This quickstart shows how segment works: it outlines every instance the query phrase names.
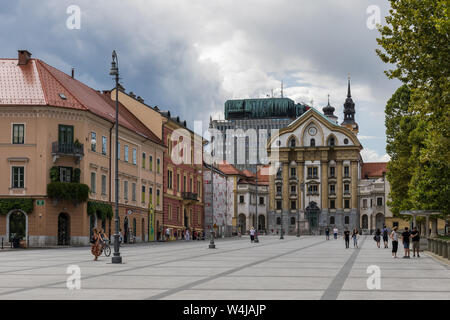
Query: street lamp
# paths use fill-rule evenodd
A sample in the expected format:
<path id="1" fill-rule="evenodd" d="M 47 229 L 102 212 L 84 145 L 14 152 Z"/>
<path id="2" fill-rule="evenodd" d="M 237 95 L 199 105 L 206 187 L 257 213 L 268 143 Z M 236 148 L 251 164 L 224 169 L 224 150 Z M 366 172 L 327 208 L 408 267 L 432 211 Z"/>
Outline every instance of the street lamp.
<path id="1" fill-rule="evenodd" d="M 256 166 L 256 203 L 255 224 L 256 227 L 254 241 L 255 243 L 259 243 L 258 234 L 258 163 Z"/>
<path id="2" fill-rule="evenodd" d="M 212 221 L 212 226 L 210 229 L 210 241 L 209 248 L 211 249 L 215 249 L 216 247 L 214 241 L 214 197 L 213 192 L 214 192 L 213 173 L 213 166 L 214 162 L 212 160 L 211 162 L 211 201 Z M 211 152 L 211 155 L 213 158 L 214 154 L 213 149 Z"/>
<path id="3" fill-rule="evenodd" d="M 112 53 L 112 60 L 111 64 L 110 75 L 115 77 L 116 91 L 116 99 L 115 132 L 116 136 L 115 159 L 115 223 L 114 246 L 114 251 L 112 259 L 112 264 L 118 264 L 122 263 L 122 257 L 120 256 L 119 229 L 119 208 L 118 204 L 119 192 L 118 169 L 118 162 L 119 154 L 118 156 L 119 132 L 119 119 L 118 94 L 119 80 L 118 59 L 115 50 Z"/>

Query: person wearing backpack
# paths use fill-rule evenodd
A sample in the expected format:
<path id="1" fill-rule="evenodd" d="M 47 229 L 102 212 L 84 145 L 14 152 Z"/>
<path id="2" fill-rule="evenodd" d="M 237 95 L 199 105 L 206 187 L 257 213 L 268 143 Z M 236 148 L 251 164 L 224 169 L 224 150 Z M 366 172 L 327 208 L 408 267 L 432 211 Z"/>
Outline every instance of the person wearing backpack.
<path id="1" fill-rule="evenodd" d="M 384 226 L 382 231 L 384 246 L 384 248 L 388 248 L 388 240 L 389 236 L 388 235 L 388 231 L 385 225 Z"/>
<path id="2" fill-rule="evenodd" d="M 375 233 L 374 240 L 376 241 L 378 249 L 379 248 L 380 248 L 381 233 L 380 229 L 377 229 Z"/>

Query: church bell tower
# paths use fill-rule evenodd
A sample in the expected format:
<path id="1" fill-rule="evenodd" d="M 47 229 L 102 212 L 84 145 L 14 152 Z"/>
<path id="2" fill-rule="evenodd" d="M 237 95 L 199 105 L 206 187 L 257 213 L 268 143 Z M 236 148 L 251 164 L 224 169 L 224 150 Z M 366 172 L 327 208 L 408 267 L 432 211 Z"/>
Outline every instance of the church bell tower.
<path id="1" fill-rule="evenodd" d="M 359 127 L 357 123 L 355 121 L 355 104 L 352 99 L 351 95 L 350 82 L 350 74 L 348 77 L 348 90 L 347 97 L 344 104 L 344 121 L 340 124 L 343 126 L 347 128 L 356 134 L 359 132 Z"/>

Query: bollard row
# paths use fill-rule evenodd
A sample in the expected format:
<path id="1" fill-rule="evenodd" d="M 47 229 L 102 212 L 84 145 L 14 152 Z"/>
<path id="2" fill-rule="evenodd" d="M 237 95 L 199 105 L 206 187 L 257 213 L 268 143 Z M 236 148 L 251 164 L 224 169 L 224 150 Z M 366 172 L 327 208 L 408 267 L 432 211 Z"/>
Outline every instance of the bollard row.
<path id="1" fill-rule="evenodd" d="M 429 238 L 428 241 L 428 250 L 433 253 L 447 259 L 450 259 L 450 241 L 442 239 L 434 238 Z"/>

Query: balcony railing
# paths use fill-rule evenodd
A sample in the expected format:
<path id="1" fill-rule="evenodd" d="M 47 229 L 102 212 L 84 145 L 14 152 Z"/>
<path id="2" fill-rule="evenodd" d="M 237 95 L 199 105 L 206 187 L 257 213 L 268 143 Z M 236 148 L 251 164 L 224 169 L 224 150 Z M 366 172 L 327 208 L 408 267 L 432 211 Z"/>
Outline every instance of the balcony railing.
<path id="1" fill-rule="evenodd" d="M 196 193 L 188 192 L 182 192 L 182 196 L 183 200 L 187 200 L 196 201 L 198 200 L 198 195 Z"/>
<path id="2" fill-rule="evenodd" d="M 309 175 L 308 174 L 307 179 L 318 179 L 318 175 Z"/>
<path id="3" fill-rule="evenodd" d="M 84 155 L 84 145 L 82 144 L 68 143 L 61 143 L 58 141 L 56 141 L 52 143 L 52 154 L 54 157 L 54 161 L 56 161 L 57 157 L 60 156 L 73 156 L 77 158 L 79 161 Z"/>

